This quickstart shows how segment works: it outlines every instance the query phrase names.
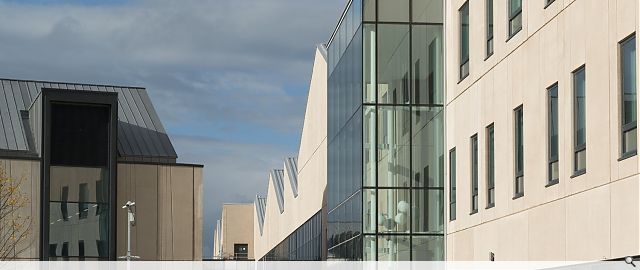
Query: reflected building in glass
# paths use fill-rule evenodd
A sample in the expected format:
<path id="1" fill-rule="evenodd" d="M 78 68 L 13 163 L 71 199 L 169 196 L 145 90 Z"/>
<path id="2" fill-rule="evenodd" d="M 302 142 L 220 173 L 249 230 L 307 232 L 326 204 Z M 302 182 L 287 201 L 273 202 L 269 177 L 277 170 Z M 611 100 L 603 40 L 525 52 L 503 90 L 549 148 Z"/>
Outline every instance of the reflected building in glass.
<path id="1" fill-rule="evenodd" d="M 127 211 L 120 207 L 128 201 L 135 201 L 136 225 L 133 229 L 132 253 L 144 260 L 200 260 L 202 244 L 202 165 L 178 163 L 175 150 L 144 88 L 52 82 L 0 79 L 0 155 L 0 177 L 21 180 L 19 187 L 22 195 L 30 201 L 17 212 L 28 219 L 28 224 L 19 224 L 30 229 L 28 237 L 6 245 L 19 247 L 7 259 L 32 260 L 115 260 L 126 253 Z M 18 235 L 21 231 L 11 224 L 11 219 L 0 219 L 0 226 L 6 234 Z M 9 237 L 3 241 L 14 241 Z M 172 252 L 161 252 L 170 248 Z"/>
<path id="2" fill-rule="evenodd" d="M 444 127 L 443 116 L 444 88 L 443 7 L 442 0 L 354 0 L 349 2 L 328 44 L 328 118 L 327 231 L 327 260 L 368 260 L 391 261 L 414 260 L 444 260 Z"/>

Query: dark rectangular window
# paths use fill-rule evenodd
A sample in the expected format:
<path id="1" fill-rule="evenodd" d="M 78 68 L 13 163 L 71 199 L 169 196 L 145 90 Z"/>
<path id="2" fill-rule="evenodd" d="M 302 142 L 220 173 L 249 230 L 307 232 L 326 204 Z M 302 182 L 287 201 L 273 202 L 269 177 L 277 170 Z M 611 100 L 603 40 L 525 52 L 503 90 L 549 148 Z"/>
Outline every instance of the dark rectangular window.
<path id="1" fill-rule="evenodd" d="M 636 43 L 635 34 L 627 38 L 620 43 L 621 89 L 621 110 L 622 114 L 621 117 L 622 157 L 628 157 L 636 154 L 637 150 L 637 128 L 636 79 Z"/>
<path id="2" fill-rule="evenodd" d="M 548 130 L 548 180 L 547 184 L 550 185 L 559 182 L 559 172 L 558 133 L 559 126 L 558 119 L 558 85 L 557 83 L 547 89 L 548 109 L 548 122 L 547 126 Z"/>
<path id="3" fill-rule="evenodd" d="M 487 184 L 487 208 L 491 208 L 491 207 L 495 206 L 495 159 L 494 128 L 494 124 L 490 124 L 486 129 L 487 137 L 487 141 L 486 145 L 487 149 Z"/>
<path id="4" fill-rule="evenodd" d="M 478 212 L 478 138 L 477 134 L 471 137 L 471 214 Z"/>
<path id="5" fill-rule="evenodd" d="M 574 135 L 573 139 L 574 143 L 574 176 L 586 172 L 586 77 L 585 68 L 584 66 L 573 72 L 573 84 L 574 106 L 573 110 L 574 118 L 573 116 Z"/>
<path id="6" fill-rule="evenodd" d="M 62 217 L 64 221 L 68 221 L 69 217 L 68 210 L 68 204 L 67 204 L 69 196 L 69 187 L 67 186 L 63 186 L 61 192 L 61 196 L 60 208 Z"/>
<path id="7" fill-rule="evenodd" d="M 79 240 L 78 245 L 78 254 L 79 260 L 83 261 L 85 258 L 85 247 L 84 242 L 83 240 Z"/>
<path id="8" fill-rule="evenodd" d="M 524 150 L 523 141 L 524 137 L 523 128 L 523 105 L 514 110 L 514 124 L 515 130 L 514 139 L 515 172 L 514 191 L 515 195 L 514 198 L 520 197 L 524 195 Z"/>
<path id="9" fill-rule="evenodd" d="M 493 54 L 494 50 L 494 37 L 493 39 L 494 34 L 493 25 L 494 21 L 493 14 L 493 0 L 486 0 L 486 32 L 487 36 L 486 45 L 486 52 L 487 58 Z"/>
<path id="10" fill-rule="evenodd" d="M 237 260 L 247 260 L 248 258 L 248 244 L 234 244 L 234 259 Z"/>
<path id="11" fill-rule="evenodd" d="M 522 28 L 522 0 L 509 0 L 509 28 L 508 26 L 509 32 L 509 37 L 511 37 L 518 33 Z"/>
<path id="12" fill-rule="evenodd" d="M 51 107 L 51 165 L 69 165 L 76 166 L 80 165 L 89 166 L 103 166 L 107 165 L 109 156 L 109 136 L 110 108 L 106 106 L 76 105 L 75 104 L 53 103 Z"/>
<path id="13" fill-rule="evenodd" d="M 459 77 L 461 81 L 469 75 L 469 10 L 468 1 L 459 9 L 460 23 L 460 62 Z"/>
<path id="14" fill-rule="evenodd" d="M 450 201 L 449 206 L 450 218 L 451 221 L 456 220 L 456 149 L 454 148 L 449 151 L 449 176 L 450 180 L 449 187 L 449 199 Z"/>

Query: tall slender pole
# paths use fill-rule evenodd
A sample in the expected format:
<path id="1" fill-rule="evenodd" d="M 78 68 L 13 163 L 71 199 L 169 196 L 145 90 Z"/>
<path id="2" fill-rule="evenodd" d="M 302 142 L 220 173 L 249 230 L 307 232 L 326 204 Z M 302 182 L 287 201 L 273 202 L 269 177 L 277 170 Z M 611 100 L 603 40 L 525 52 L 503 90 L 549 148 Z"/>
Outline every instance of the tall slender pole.
<path id="1" fill-rule="evenodd" d="M 127 249 L 126 256 L 122 256 L 118 258 L 123 259 L 127 259 L 125 260 L 130 261 L 133 259 L 139 259 L 139 256 L 133 256 L 131 250 L 131 227 L 136 225 L 135 224 L 135 217 L 134 210 L 135 202 L 127 201 L 127 203 L 123 206 L 122 207 L 123 209 L 127 209 Z"/>

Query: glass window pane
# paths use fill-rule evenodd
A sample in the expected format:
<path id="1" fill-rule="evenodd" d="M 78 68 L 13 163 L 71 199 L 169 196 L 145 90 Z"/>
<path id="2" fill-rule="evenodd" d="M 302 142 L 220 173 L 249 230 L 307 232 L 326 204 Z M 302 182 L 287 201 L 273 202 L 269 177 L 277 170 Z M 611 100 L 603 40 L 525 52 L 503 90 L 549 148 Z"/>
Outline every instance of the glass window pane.
<path id="1" fill-rule="evenodd" d="M 469 59 L 469 11 L 468 2 L 466 2 L 459 11 L 460 15 L 460 75 L 460 79 L 465 78 L 469 73 L 469 69 L 468 65 Z"/>
<path id="2" fill-rule="evenodd" d="M 376 236 L 372 236 L 366 235 L 365 237 L 364 235 L 363 246 L 363 260 L 366 261 L 375 261 L 376 259 L 376 249 L 377 251 L 376 242 Z"/>
<path id="3" fill-rule="evenodd" d="M 580 172 L 586 170 L 586 150 L 582 150 L 575 153 L 575 162 L 574 160 L 575 166 L 575 170 L 576 172 Z"/>
<path id="4" fill-rule="evenodd" d="M 409 0 L 378 0 L 379 9 L 378 10 L 378 21 L 385 22 L 409 22 Z"/>
<path id="5" fill-rule="evenodd" d="M 432 23 L 443 23 L 443 0 L 412 0 L 413 22 Z"/>
<path id="6" fill-rule="evenodd" d="M 409 104 L 409 25 L 387 24 L 378 24 L 378 79 L 378 103 L 397 104 Z"/>
<path id="7" fill-rule="evenodd" d="M 478 152 L 478 139 L 476 134 L 471 139 L 471 208 L 472 212 L 478 210 Z"/>
<path id="8" fill-rule="evenodd" d="M 378 240 L 378 261 L 409 261 L 411 253 L 410 244 L 410 236 L 393 236 L 380 236 Z"/>
<path id="9" fill-rule="evenodd" d="M 443 105 L 443 53 L 442 36 L 443 28 L 439 25 L 414 25 L 412 28 L 412 65 L 413 69 L 412 90 L 412 104 L 434 104 Z"/>
<path id="10" fill-rule="evenodd" d="M 412 218 L 412 228 L 414 233 L 444 233 L 444 190 L 440 189 L 433 189 L 429 190 L 425 189 L 413 189 Z"/>
<path id="11" fill-rule="evenodd" d="M 376 209 L 376 191 L 369 189 L 364 189 L 363 192 L 363 225 L 364 233 L 376 233 L 376 227 L 377 222 L 376 220 L 377 216 Z"/>
<path id="12" fill-rule="evenodd" d="M 363 182 L 365 187 L 374 187 L 376 184 L 376 148 L 375 144 L 376 136 L 376 115 L 375 106 L 364 106 L 363 136 L 363 174 L 364 180 Z"/>
<path id="13" fill-rule="evenodd" d="M 363 61 L 364 95 L 364 103 L 375 103 L 376 94 L 376 67 L 375 69 L 376 61 L 376 38 L 375 25 L 371 24 L 364 24 L 364 38 Z"/>
<path id="14" fill-rule="evenodd" d="M 362 18 L 366 21 L 375 21 L 376 19 L 376 0 L 364 0 L 363 3 L 363 8 L 364 18 Z"/>
<path id="15" fill-rule="evenodd" d="M 449 197 L 450 205 L 450 210 L 449 208 L 450 216 L 450 220 L 455 220 L 456 218 L 456 162 L 456 151 L 454 147 L 449 154 L 449 182 L 450 180 L 449 187 L 450 187 L 449 191 L 450 199 Z"/>
<path id="16" fill-rule="evenodd" d="M 523 172 L 524 163 L 523 144 L 523 111 L 522 106 L 515 111 L 515 140 L 516 162 L 516 173 L 519 174 Z"/>
<path id="17" fill-rule="evenodd" d="M 67 249 L 66 256 L 80 257 L 79 241 L 83 239 L 83 256 L 108 258 L 109 222 L 108 170 L 101 168 L 71 167 L 60 166 L 50 166 L 50 196 L 49 209 L 50 213 L 49 222 L 49 244 L 61 247 L 67 242 Z M 65 254 L 54 252 L 55 256 L 64 256 Z"/>
<path id="18" fill-rule="evenodd" d="M 574 73 L 574 130 L 575 134 L 574 139 L 574 144 L 577 149 L 584 147 L 586 144 L 586 92 L 585 69 L 583 68 Z"/>
<path id="19" fill-rule="evenodd" d="M 558 158 L 558 129 L 559 125 L 558 120 L 558 89 L 557 85 L 550 87 L 548 93 L 548 141 L 549 161 L 556 161 Z"/>
<path id="20" fill-rule="evenodd" d="M 623 152 L 625 153 L 633 151 L 636 151 L 637 147 L 637 128 L 634 128 L 625 132 L 623 135 Z"/>
<path id="21" fill-rule="evenodd" d="M 384 187 L 409 187 L 409 169 L 410 155 L 409 135 L 410 115 L 407 107 L 391 106 L 380 106 L 378 113 L 378 160 L 377 164 L 378 168 L 378 185 Z"/>
<path id="22" fill-rule="evenodd" d="M 487 129 L 487 187 L 492 189 L 495 185 L 495 150 L 494 131 L 494 127 L 492 123 Z"/>
<path id="23" fill-rule="evenodd" d="M 412 236 L 412 261 L 440 261 L 444 260 L 444 236 Z"/>
<path id="24" fill-rule="evenodd" d="M 409 223 L 410 219 L 410 194 L 408 189 L 378 189 L 378 231 L 381 233 L 409 233 L 410 229 Z"/>
<path id="25" fill-rule="evenodd" d="M 626 41 L 622 44 L 621 59 L 621 64 L 622 70 L 621 74 L 622 78 L 623 100 L 623 119 L 622 124 L 625 125 L 635 122 L 637 118 L 636 101 L 636 47 L 635 36 Z"/>
<path id="26" fill-rule="evenodd" d="M 509 0 L 510 13 L 511 17 L 521 10 L 522 4 L 522 0 Z"/>
<path id="27" fill-rule="evenodd" d="M 444 187 L 444 170 L 443 157 L 439 154 L 444 152 L 444 136 L 443 132 L 444 128 L 443 111 L 441 107 L 434 108 L 432 107 L 413 107 L 412 122 L 412 165 L 413 187 Z"/>

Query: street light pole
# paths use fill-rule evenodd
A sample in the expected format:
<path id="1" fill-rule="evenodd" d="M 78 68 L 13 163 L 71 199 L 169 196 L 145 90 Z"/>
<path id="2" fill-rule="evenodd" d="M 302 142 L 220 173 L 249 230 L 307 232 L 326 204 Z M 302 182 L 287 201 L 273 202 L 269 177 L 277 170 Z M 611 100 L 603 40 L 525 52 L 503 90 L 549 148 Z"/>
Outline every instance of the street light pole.
<path id="1" fill-rule="evenodd" d="M 138 259 L 141 257 L 137 256 L 133 256 L 131 253 L 131 227 L 136 225 L 135 224 L 135 202 L 127 201 L 127 203 L 123 206 L 122 207 L 123 209 L 127 209 L 127 251 L 126 256 L 121 256 L 118 258 L 123 259 L 127 259 L 125 260 L 130 261 L 133 259 Z"/>

